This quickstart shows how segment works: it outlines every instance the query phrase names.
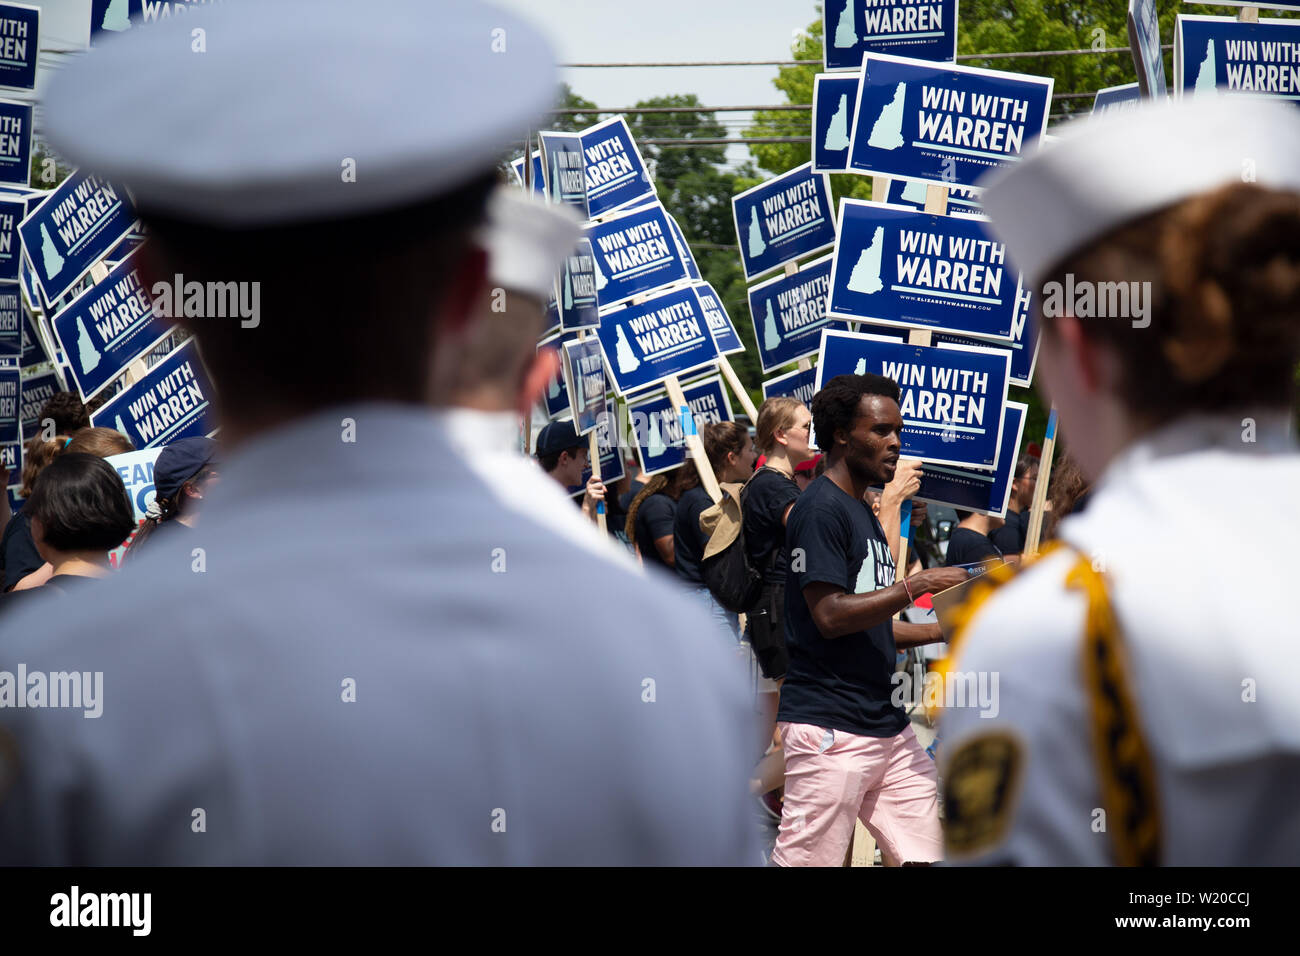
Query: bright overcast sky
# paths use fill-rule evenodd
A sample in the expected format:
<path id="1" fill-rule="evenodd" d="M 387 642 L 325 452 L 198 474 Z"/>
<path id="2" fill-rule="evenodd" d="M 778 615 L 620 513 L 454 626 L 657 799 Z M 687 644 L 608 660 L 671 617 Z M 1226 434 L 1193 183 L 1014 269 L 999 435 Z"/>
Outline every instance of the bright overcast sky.
<path id="1" fill-rule="evenodd" d="M 494 0 L 533 21 L 550 36 L 560 62 L 643 62 L 725 60 L 789 60 L 794 31 L 805 29 L 817 16 L 813 0 L 655 0 L 646 4 L 620 0 Z M 784 96 L 772 86 L 777 67 L 755 67 L 571 69 L 563 71 L 563 78 L 576 93 L 604 108 L 630 107 L 641 99 L 670 94 L 695 93 L 703 105 L 767 105 L 784 102 Z M 735 130 L 750 119 L 749 114 L 723 113 L 718 118 Z"/>

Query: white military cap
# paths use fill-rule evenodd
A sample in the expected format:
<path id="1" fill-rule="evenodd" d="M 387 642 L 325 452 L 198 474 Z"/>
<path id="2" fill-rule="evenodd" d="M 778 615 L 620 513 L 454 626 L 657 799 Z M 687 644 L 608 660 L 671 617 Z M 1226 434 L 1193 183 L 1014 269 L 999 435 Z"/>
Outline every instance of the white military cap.
<path id="1" fill-rule="evenodd" d="M 531 295 L 545 303 L 566 256 L 572 252 L 582 231 L 580 217 L 570 207 L 550 205 L 513 187 L 502 186 L 497 188 L 489 200 L 488 221 L 479 238 L 490 257 L 489 272 L 492 284 L 520 293 Z"/>
<path id="2" fill-rule="evenodd" d="M 981 202 L 995 236 L 1006 244 L 1009 257 L 1024 273 L 1029 286 L 1036 288 L 1045 277 L 1042 272 L 1119 225 L 1220 186 L 1251 179 L 1266 187 L 1300 190 L 1300 113 L 1293 104 L 1241 97 L 1210 96 L 1168 104 L 1153 101 L 1131 111 L 1075 121 L 1059 129 L 1055 143 L 1013 167 L 993 172 L 980 179 Z"/>
<path id="3" fill-rule="evenodd" d="M 256 227 L 366 214 L 432 199 L 491 171 L 500 154 L 554 105 L 558 82 L 553 54 L 539 31 L 511 14 L 474 0 L 386 0 L 381 4 L 360 4 L 352 0 L 226 0 L 110 37 L 51 79 L 45 102 L 45 128 L 51 144 L 70 161 L 129 187 L 139 207 L 172 217 L 227 227 Z"/>

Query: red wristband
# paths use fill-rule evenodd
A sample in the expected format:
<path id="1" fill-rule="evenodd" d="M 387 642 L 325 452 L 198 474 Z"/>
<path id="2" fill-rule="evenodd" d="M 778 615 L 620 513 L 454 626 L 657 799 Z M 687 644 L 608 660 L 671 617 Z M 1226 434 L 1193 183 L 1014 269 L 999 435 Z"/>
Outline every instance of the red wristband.
<path id="1" fill-rule="evenodd" d="M 912 594 L 910 590 L 910 586 L 908 583 L 908 579 L 905 577 L 903 580 L 904 587 L 909 599 L 909 604 L 914 604 L 914 599 Z"/>

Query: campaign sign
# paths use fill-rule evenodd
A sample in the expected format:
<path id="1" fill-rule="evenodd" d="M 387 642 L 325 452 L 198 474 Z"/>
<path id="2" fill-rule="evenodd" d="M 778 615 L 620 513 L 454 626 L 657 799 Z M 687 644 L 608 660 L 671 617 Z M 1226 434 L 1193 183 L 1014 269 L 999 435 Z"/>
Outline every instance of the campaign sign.
<path id="1" fill-rule="evenodd" d="M 536 195 L 545 196 L 546 192 L 541 155 L 541 151 L 533 151 L 532 156 L 533 163 L 532 182 L 532 190 Z M 510 168 L 518 184 L 522 188 L 524 184 L 524 161 L 522 155 L 511 161 Z"/>
<path id="2" fill-rule="evenodd" d="M 565 259 L 560 278 L 561 289 L 557 302 L 562 330 L 569 331 L 596 327 L 599 323 L 599 304 L 596 288 L 595 255 L 590 241 L 585 238 L 580 238 L 574 251 Z"/>
<path id="3" fill-rule="evenodd" d="M 173 328 L 169 321 L 156 315 L 137 271 L 137 254 L 133 253 L 109 271 L 107 275 L 53 317 L 52 326 L 58 344 L 66 357 L 75 382 L 83 400 L 89 400 L 115 380 L 125 368 L 168 336 Z"/>
<path id="4" fill-rule="evenodd" d="M 957 0 L 825 0 L 823 7 L 823 38 L 825 67 L 827 71 L 859 69 L 864 53 L 871 51 L 936 61 L 953 61 L 956 55 L 957 33 Z"/>
<path id="5" fill-rule="evenodd" d="M 0 184 L 17 185 L 25 187 L 29 185 L 32 137 L 33 106 L 9 100 L 0 100 Z"/>
<path id="6" fill-rule="evenodd" d="M 763 372 L 770 372 L 797 360 L 816 354 L 820 347 L 822 329 L 847 330 L 847 324 L 833 320 L 826 312 L 826 300 L 829 293 L 833 254 L 808 264 L 791 276 L 782 275 L 751 287 L 748 291 L 749 306 Z"/>
<path id="7" fill-rule="evenodd" d="M 715 362 L 718 354 L 697 292 L 691 287 L 662 292 L 638 304 L 603 311 L 598 334 L 616 391 L 623 395 L 657 384 L 671 375 L 680 375 Z"/>
<path id="8" fill-rule="evenodd" d="M 915 496 L 919 499 L 979 513 L 1005 517 L 1019 448 L 1022 436 L 1027 405 L 1008 401 L 1005 406 L 1004 419 L 997 468 L 992 472 L 944 465 L 926 464 L 922 471 L 920 488 Z"/>
<path id="9" fill-rule="evenodd" d="M 210 411 L 214 390 L 200 360 L 195 344 L 191 339 L 153 367 L 138 381 L 122 390 L 92 415 L 92 425 L 114 428 L 126 435 L 137 448 L 163 446 L 181 438 L 208 435 L 217 428 Z"/>
<path id="10" fill-rule="evenodd" d="M 1142 95 L 1149 98 L 1165 98 L 1167 90 L 1156 0 L 1129 0 L 1127 19 L 1130 47 L 1135 66 Z"/>
<path id="11" fill-rule="evenodd" d="M 20 423 L 21 373 L 19 367 L 15 364 L 11 366 L 0 367 L 0 444 L 20 443 Z"/>
<path id="12" fill-rule="evenodd" d="M 1138 83 L 1132 83 L 1099 90 L 1094 100 L 1092 115 L 1104 115 L 1110 113 L 1136 109 L 1142 103 L 1142 95 Z"/>
<path id="13" fill-rule="evenodd" d="M 762 386 L 764 399 L 780 396 L 794 397 L 810 408 L 813 395 L 816 393 L 816 368 L 804 369 L 782 375 L 764 382 Z"/>
<path id="14" fill-rule="evenodd" d="M 745 351 L 745 346 L 727 313 L 720 297 L 708 282 L 697 282 L 692 285 L 699 297 L 711 333 L 719 354 L 727 355 Z"/>
<path id="15" fill-rule="evenodd" d="M 611 430 L 617 422 L 617 418 L 612 409 L 608 409 L 599 416 L 596 424 L 597 448 L 600 458 L 601 481 L 607 485 L 611 485 L 621 480 L 625 475 L 624 460 L 618 442 L 614 441 Z M 589 461 L 581 476 L 579 485 L 570 490 L 571 495 L 585 493 L 585 487 L 593 473 Z M 607 502 L 612 492 L 611 487 L 607 492 Z"/>
<path id="16" fill-rule="evenodd" d="M 622 116 L 617 116 L 588 128 L 580 133 L 586 164 L 587 197 L 590 217 L 598 217 L 648 197 L 653 198 L 655 194 L 645 163 Z"/>
<path id="17" fill-rule="evenodd" d="M 55 190 L 21 223 L 19 228 L 23 244 L 36 269 L 35 276 L 47 303 L 54 303 L 76 284 L 89 268 L 130 231 L 136 219 L 135 211 L 126 193 L 119 187 L 86 172 L 75 172 Z"/>
<path id="18" fill-rule="evenodd" d="M 1010 338 L 1021 275 L 1007 260 L 1005 246 L 993 238 L 984 220 L 975 217 L 934 215 L 846 198 L 840 205 L 839 241 L 832 259 L 831 292 L 827 310 L 832 317 L 1005 340 Z"/>
<path id="19" fill-rule="evenodd" d="M 541 397 L 541 404 L 549 421 L 561 417 L 567 417 L 571 412 L 568 391 L 564 376 L 563 357 L 556 372 L 550 380 Z M 537 347 L 538 351 L 548 347 L 558 352 L 562 351 L 562 344 L 559 334 L 542 340 Z"/>
<path id="20" fill-rule="evenodd" d="M 701 277 L 696 261 L 674 217 L 670 214 L 666 214 L 674 238 L 678 247 L 679 252 L 686 266 L 687 274 L 690 279 L 698 281 Z"/>
<path id="21" fill-rule="evenodd" d="M 0 86 L 19 89 L 34 90 L 38 56 L 40 7 L 14 3 L 0 3 Z"/>
<path id="22" fill-rule="evenodd" d="M 639 208 L 588 226 L 585 234 L 595 251 L 596 291 L 602 307 L 613 305 L 639 294 L 673 282 L 688 279 L 688 274 L 667 220 L 667 214 L 660 203 Z"/>
<path id="23" fill-rule="evenodd" d="M 1300 20 L 1266 20 L 1247 22 L 1224 18 L 1179 15 L 1176 24 L 1174 58 L 1175 96 L 1228 95 L 1246 95 L 1300 102 Z"/>
<path id="24" fill-rule="evenodd" d="M 901 389 L 900 408 L 904 424 L 901 455 L 935 463 L 990 469 L 997 466 L 1010 358 L 1010 352 L 954 345 L 933 347 L 902 343 L 873 335 L 827 331 L 823 335 L 817 382 L 818 391 L 836 375 L 875 373 L 894 380 Z"/>
<path id="25" fill-rule="evenodd" d="M 858 87 L 861 76 L 860 71 L 849 74 L 819 74 L 814 78 L 812 144 L 812 170 L 816 173 L 839 173 L 848 171 L 850 137 L 858 95 Z"/>
<path id="26" fill-rule="evenodd" d="M 1009 348 L 1011 353 L 1010 385 L 1030 388 L 1038 352 L 1038 319 L 1031 308 L 1033 297 L 1031 291 L 1021 288 L 1018 303 L 1013 322 L 1010 342 L 993 342 L 958 336 L 936 333 L 932 339 L 932 344 L 949 343 L 970 346 L 1003 349 Z"/>
<path id="27" fill-rule="evenodd" d="M 144 19 L 143 5 L 145 0 L 91 0 L 90 40 L 93 47 L 102 33 L 125 32 Z M 182 3 L 150 2 L 153 14 L 152 19 L 157 17 L 159 8 L 169 8 L 173 6 L 186 6 Z"/>
<path id="28" fill-rule="evenodd" d="M 19 281 L 22 248 L 18 227 L 26 215 L 26 197 L 0 195 L 0 281 Z"/>
<path id="29" fill-rule="evenodd" d="M 970 186 L 991 169 L 1009 166 L 1019 161 L 1022 154 L 1038 148 L 1035 139 L 1046 131 L 1054 80 L 1050 79 L 868 53 L 864 59 L 850 147 L 850 170 L 911 179 Z"/>
<path id="30" fill-rule="evenodd" d="M 563 204 L 573 207 L 585 221 L 589 216 L 584 165 L 584 156 L 580 137 L 577 133 L 541 132 L 539 136 L 542 147 L 546 194 L 550 202 L 557 205 Z"/>
<path id="31" fill-rule="evenodd" d="M 1197 2 L 1205 5 L 1226 6 L 1240 8 L 1250 6 L 1267 9 L 1280 10 L 1300 11 L 1300 0 L 1261 0 L 1261 2 L 1241 0 L 1197 0 Z"/>
<path id="32" fill-rule="evenodd" d="M 17 283 L 0 283 L 0 360 L 13 360 L 9 364 L 20 367 L 24 350 L 23 331 L 24 310 L 19 289 Z"/>
<path id="33" fill-rule="evenodd" d="M 560 332 L 562 323 L 558 302 L 555 292 L 553 283 L 549 290 L 545 310 L 545 327 L 542 334 L 544 338 Z"/>
<path id="34" fill-rule="evenodd" d="M 746 280 L 755 277 L 796 259 L 832 247 L 836 238 L 828 181 L 826 175 L 814 173 L 810 162 L 732 197 L 733 212 Z"/>
<path id="35" fill-rule="evenodd" d="M 599 341 L 594 337 L 566 342 L 562 344 L 563 366 L 572 415 L 577 431 L 581 436 L 596 427 L 598 417 L 604 412 L 606 401 L 606 384 L 602 354 Z"/>
<path id="36" fill-rule="evenodd" d="M 923 182 L 894 179 L 889 179 L 889 184 L 887 205 L 905 205 L 920 210 L 925 210 L 929 185 Z M 948 208 L 949 213 L 958 211 L 976 213 L 981 212 L 978 193 L 968 187 L 949 187 Z"/>
<path id="37" fill-rule="evenodd" d="M 628 414 L 636 439 L 638 457 L 647 476 L 667 471 L 680 466 L 687 460 L 686 427 L 693 427 L 697 433 L 703 424 L 734 420 L 729 400 L 721 379 L 715 376 L 682 387 L 692 421 L 684 421 L 680 408 L 674 407 L 666 392 L 628 403 Z"/>
<path id="38" fill-rule="evenodd" d="M 10 472 L 10 478 L 18 478 L 22 464 L 22 444 L 15 441 L 7 443 L 0 444 L 0 468 Z M 21 486 L 12 486 L 16 490 Z"/>
<path id="39" fill-rule="evenodd" d="M 57 392 L 63 390 L 62 383 L 53 368 L 46 366 L 33 369 L 24 369 L 20 390 L 20 416 L 23 441 L 29 439 L 39 431 L 39 413 L 49 399 Z"/>
<path id="40" fill-rule="evenodd" d="M 154 470 L 155 462 L 162 449 L 155 447 L 110 456 L 104 460 L 116 470 L 123 483 L 132 504 L 137 531 L 145 519 L 149 506 L 155 499 Z M 109 552 L 110 565 L 120 567 L 122 557 L 136 534 L 134 530 L 123 544 Z"/>
<path id="41" fill-rule="evenodd" d="M 21 335 L 21 353 L 20 366 L 25 368 L 52 361 L 45 351 L 34 321 L 31 312 L 23 308 L 20 321 Z"/>

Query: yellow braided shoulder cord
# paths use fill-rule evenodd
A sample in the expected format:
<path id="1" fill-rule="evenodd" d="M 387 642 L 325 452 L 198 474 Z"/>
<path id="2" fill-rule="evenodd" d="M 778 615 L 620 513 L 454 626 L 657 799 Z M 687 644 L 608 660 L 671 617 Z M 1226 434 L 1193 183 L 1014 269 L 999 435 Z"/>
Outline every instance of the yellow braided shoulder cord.
<path id="1" fill-rule="evenodd" d="M 1123 866 L 1156 866 L 1161 860 L 1161 820 L 1154 765 L 1144 734 L 1130 684 L 1130 671 L 1119 627 L 1108 597 L 1105 578 L 1087 557 L 1080 556 L 1066 577 L 1066 588 L 1083 591 L 1088 601 L 1082 650 L 1083 677 L 1088 698 L 1094 750 L 1100 776 L 1102 799 L 1107 815 L 1105 825 L 1111 834 L 1116 863 Z"/>

